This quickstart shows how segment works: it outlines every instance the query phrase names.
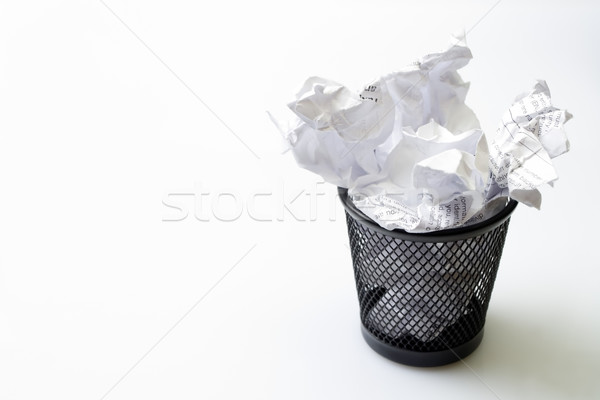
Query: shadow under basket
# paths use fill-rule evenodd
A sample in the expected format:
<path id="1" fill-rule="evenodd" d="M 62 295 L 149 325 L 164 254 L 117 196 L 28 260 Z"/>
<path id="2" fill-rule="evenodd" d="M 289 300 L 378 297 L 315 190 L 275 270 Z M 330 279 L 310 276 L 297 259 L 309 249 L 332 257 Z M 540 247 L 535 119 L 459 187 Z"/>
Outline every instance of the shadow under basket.
<path id="1" fill-rule="evenodd" d="M 481 343 L 486 314 L 499 265 L 511 215 L 518 203 L 511 199 L 502 211 L 490 218 L 470 226 L 427 233 L 411 233 L 401 230 L 387 231 L 357 209 L 347 195 L 347 189 L 337 188 L 340 198 L 345 208 L 349 240 L 359 303 L 363 337 L 370 347 L 384 357 L 403 364 L 423 367 L 440 366 L 460 360 L 473 352 Z"/>

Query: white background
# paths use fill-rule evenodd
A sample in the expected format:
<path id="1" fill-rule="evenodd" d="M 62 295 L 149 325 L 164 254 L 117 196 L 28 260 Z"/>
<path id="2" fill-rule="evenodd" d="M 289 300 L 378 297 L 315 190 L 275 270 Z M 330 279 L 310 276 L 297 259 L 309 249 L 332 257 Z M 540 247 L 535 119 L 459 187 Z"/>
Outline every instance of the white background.
<path id="1" fill-rule="evenodd" d="M 399 398 L 490 399 L 588 399 L 600 397 L 600 324 L 598 212 L 598 119 L 600 7 L 592 2 L 499 2 L 297 1 L 291 2 L 92 1 L 3 1 L 0 6 L 0 399 L 395 399 Z M 378 76 L 398 69 L 429 52 L 445 49 L 450 33 L 466 29 L 474 59 L 460 74 L 472 84 L 467 101 L 490 133 L 515 95 L 530 88 L 536 78 L 547 79 L 556 105 L 570 110 L 575 118 L 567 125 L 573 150 L 556 162 L 560 177 L 554 189 L 545 190 L 541 212 L 519 206 L 513 217 L 480 348 L 462 363 L 424 370 L 395 364 L 375 354 L 362 340 L 343 213 L 329 185 L 318 184 L 320 178 L 298 168 L 289 153 L 282 155 L 281 139 L 265 113 L 289 102 L 306 77 L 319 74 L 358 89 Z"/>

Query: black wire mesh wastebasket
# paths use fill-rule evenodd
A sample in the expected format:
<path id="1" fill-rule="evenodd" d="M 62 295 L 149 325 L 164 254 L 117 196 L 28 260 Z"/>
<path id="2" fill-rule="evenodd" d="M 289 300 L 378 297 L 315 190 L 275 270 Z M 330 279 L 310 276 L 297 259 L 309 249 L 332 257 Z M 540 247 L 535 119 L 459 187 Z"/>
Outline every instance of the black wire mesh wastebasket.
<path id="1" fill-rule="evenodd" d="M 346 211 L 347 226 L 359 303 L 363 337 L 371 348 L 388 359 L 408 365 L 421 366 L 439 366 L 462 359 L 474 351 L 482 340 L 486 314 L 501 257 L 511 215 L 517 204 L 513 199 L 496 215 L 482 222 L 466 227 L 421 234 L 408 233 L 402 230 L 388 231 L 371 220 L 356 208 L 348 197 L 346 189 L 339 188 L 338 192 Z"/>

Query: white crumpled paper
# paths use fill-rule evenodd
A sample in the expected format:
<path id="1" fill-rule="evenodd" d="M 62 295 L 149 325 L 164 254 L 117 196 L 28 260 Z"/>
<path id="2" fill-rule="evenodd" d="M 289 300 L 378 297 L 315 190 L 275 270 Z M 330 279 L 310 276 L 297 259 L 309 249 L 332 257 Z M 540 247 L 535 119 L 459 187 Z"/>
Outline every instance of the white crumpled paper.
<path id="1" fill-rule="evenodd" d="M 336 82 L 316 77 L 309 78 L 288 107 L 296 115 L 283 134 L 298 164 L 320 175 L 328 182 L 348 189 L 349 196 L 359 210 L 388 230 L 399 228 L 411 232 L 425 232 L 457 227 L 487 218 L 487 206 L 496 200 L 510 197 L 539 209 L 541 198 L 538 187 L 558 179 L 550 159 L 567 151 L 569 146 L 563 126 L 571 116 L 568 112 L 553 107 L 546 82 L 539 81 L 530 93 L 519 96 L 505 114 L 489 148 L 474 112 L 464 102 L 470 84 L 462 80 L 457 70 L 466 65 L 472 56 L 464 41 L 460 41 L 443 52 L 427 55 L 418 62 L 400 71 L 382 77 L 366 86 L 362 92 L 357 93 Z"/>

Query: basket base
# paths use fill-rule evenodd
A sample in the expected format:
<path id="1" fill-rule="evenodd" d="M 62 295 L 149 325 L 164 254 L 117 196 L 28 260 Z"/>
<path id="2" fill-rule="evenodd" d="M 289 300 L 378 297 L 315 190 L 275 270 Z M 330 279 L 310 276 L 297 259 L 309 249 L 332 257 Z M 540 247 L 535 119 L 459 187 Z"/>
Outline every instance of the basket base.
<path id="1" fill-rule="evenodd" d="M 381 341 L 373 335 L 361 324 L 361 328 L 363 337 L 369 346 L 377 353 L 386 358 L 399 363 L 412 366 L 425 367 L 432 367 L 446 365 L 461 360 L 473 352 L 480 344 L 482 340 L 484 331 L 483 329 L 472 339 L 461 345 L 447 350 L 430 352 L 423 352 L 413 351 L 397 348 Z"/>

